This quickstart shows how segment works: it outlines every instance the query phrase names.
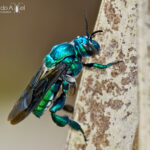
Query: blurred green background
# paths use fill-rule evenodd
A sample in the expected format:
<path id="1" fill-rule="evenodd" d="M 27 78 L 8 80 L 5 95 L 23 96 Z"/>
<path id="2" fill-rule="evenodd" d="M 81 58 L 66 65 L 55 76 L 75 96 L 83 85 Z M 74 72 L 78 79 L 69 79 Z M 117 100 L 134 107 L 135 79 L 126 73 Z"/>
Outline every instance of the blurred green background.
<path id="1" fill-rule="evenodd" d="M 24 121 L 17 125 L 13 126 L 7 121 L 7 117 L 12 107 L 30 80 L 41 64 L 44 57 L 50 50 L 54 45 L 67 41 L 70 41 L 79 35 L 85 35 L 85 25 L 84 21 L 83 16 L 84 9 L 86 9 L 89 23 L 89 28 L 90 32 L 92 32 L 96 19 L 100 4 L 100 0 L 31 0 L 21 0 L 25 6 L 25 10 L 20 13 L 16 13 L 4 14 L 0 13 L 0 150 L 42 150 L 40 149 L 49 150 L 60 150 L 64 149 L 67 133 L 69 126 L 63 128 L 57 127 L 52 121 L 49 112 L 45 112 L 45 114 L 39 119 L 30 114 Z M 4 5 L 8 5 L 12 2 L 17 3 L 21 1 L 12 1 L 0 0 L 0 6 Z M 73 97 L 68 97 L 68 103 L 73 103 Z M 64 114 L 63 110 L 61 113 Z"/>

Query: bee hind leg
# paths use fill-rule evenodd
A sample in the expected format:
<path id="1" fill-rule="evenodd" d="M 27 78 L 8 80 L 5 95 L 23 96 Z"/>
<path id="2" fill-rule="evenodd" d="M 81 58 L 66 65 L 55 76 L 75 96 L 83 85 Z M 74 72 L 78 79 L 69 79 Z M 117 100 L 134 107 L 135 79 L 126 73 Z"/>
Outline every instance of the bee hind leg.
<path id="1" fill-rule="evenodd" d="M 73 129 L 79 131 L 83 134 L 85 142 L 86 141 L 88 140 L 86 138 L 84 132 L 79 124 L 79 123 L 76 122 L 68 118 L 70 117 L 66 116 L 60 116 L 55 113 L 60 110 L 64 107 L 64 106 L 66 98 L 66 93 L 64 92 L 59 96 L 61 97 L 58 97 L 55 101 L 53 105 L 50 109 L 52 119 L 54 122 L 55 123 L 59 126 L 62 127 L 66 126 L 67 124 Z"/>

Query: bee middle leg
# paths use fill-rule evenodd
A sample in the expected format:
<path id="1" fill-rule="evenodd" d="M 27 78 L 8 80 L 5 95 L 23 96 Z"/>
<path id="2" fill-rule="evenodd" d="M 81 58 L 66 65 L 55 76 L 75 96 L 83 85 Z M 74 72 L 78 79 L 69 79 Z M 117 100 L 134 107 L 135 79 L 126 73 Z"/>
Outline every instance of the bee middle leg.
<path id="1" fill-rule="evenodd" d="M 64 81 L 62 83 L 62 87 L 64 92 L 67 93 L 69 89 L 69 84 L 74 85 L 72 86 L 76 87 L 76 82 L 74 78 L 68 75 L 64 76 L 63 79 Z M 68 104 L 65 104 L 63 108 L 63 110 L 69 112 L 69 113 L 73 113 L 74 111 L 74 107 Z"/>

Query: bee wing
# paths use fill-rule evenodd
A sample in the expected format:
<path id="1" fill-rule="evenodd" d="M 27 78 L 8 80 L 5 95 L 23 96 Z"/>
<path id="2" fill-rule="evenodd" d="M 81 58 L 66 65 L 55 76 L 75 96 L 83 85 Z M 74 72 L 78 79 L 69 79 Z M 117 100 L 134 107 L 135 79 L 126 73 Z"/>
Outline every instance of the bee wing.
<path id="1" fill-rule="evenodd" d="M 42 72 L 42 66 L 41 66 L 34 77 L 32 79 L 30 83 L 29 83 L 19 99 L 15 104 L 10 113 L 9 112 L 8 120 L 10 120 L 10 121 L 14 119 L 17 115 L 28 107 L 31 102 L 32 98 L 33 92 L 34 87 L 37 85 L 39 79 L 40 79 Z"/>
<path id="2" fill-rule="evenodd" d="M 57 81 L 59 77 L 66 72 L 68 67 L 67 66 L 66 64 L 57 64 L 59 65 L 55 66 L 55 68 L 49 71 L 43 76 L 42 77 L 40 81 L 39 81 L 37 85 L 34 89 L 34 91 L 33 96 L 35 97 L 35 101 L 37 104 L 39 99 L 40 101 L 44 96 L 51 86 L 51 85 Z"/>
<path id="3" fill-rule="evenodd" d="M 27 87 L 24 91 L 23 94 L 16 103 L 10 113 L 8 117 L 8 120 L 12 123 L 10 124 L 14 124 L 18 123 L 28 116 L 29 113 L 37 106 L 44 96 L 53 83 L 56 82 L 61 75 L 66 69 L 66 65 L 60 65 L 62 64 L 58 65 L 53 69 L 43 74 L 43 71 L 41 66 L 40 68 Z"/>

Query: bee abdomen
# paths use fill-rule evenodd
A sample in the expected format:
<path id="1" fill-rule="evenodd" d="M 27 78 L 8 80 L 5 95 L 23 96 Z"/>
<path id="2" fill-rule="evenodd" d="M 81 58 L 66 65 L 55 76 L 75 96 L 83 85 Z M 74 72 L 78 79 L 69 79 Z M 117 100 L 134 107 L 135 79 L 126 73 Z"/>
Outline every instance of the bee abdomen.
<path id="1" fill-rule="evenodd" d="M 44 97 L 38 105 L 33 111 L 33 113 L 36 117 L 40 117 L 44 112 L 50 105 L 53 99 L 54 94 L 52 90 L 51 89 L 49 90 L 48 91 Z"/>

